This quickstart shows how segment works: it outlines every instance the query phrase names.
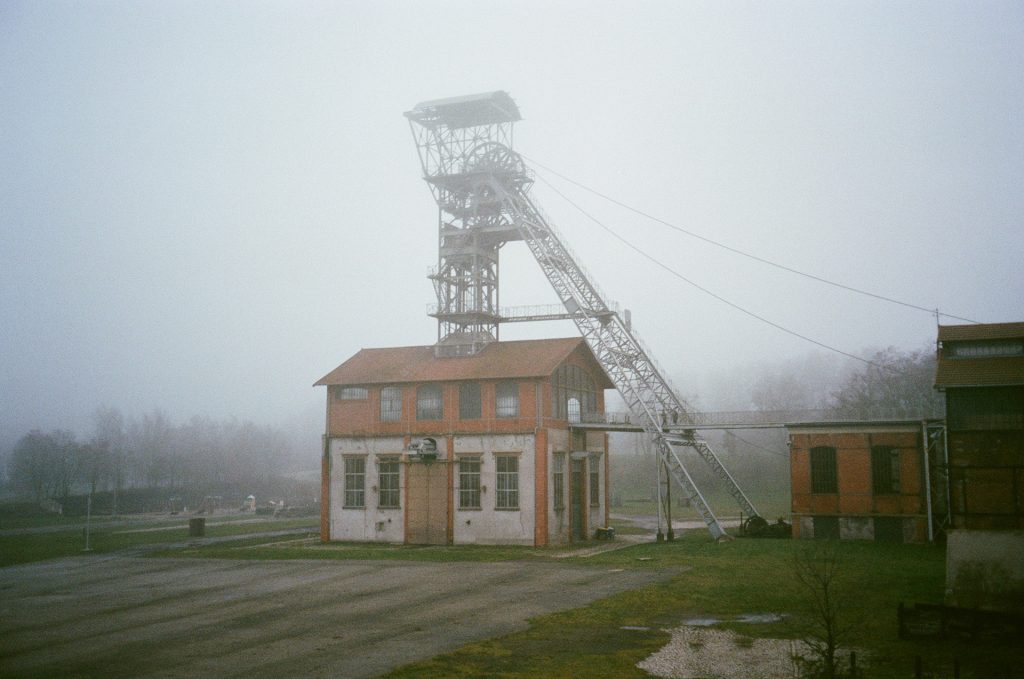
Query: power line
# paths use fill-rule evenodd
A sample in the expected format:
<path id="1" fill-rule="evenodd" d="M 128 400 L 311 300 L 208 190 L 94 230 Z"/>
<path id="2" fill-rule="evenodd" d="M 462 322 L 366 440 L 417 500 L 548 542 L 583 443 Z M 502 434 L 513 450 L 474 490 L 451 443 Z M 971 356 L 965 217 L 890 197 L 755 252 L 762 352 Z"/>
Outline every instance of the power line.
<path id="1" fill-rule="evenodd" d="M 541 181 L 564 200 L 605 231 L 632 250 L 667 272 L 715 299 L 751 317 L 786 333 L 825 349 L 839 354 L 860 362 L 899 374 L 905 373 L 893 367 L 866 359 L 824 343 L 797 332 L 768 319 L 735 303 L 700 285 L 638 247 L 614 231 L 565 195 L 544 178 L 540 177 Z"/>
<path id="2" fill-rule="evenodd" d="M 735 434 L 730 432 L 730 435 L 736 439 L 750 446 L 779 457 L 789 458 L 789 454 L 780 452 L 755 443 Z"/>
<path id="3" fill-rule="evenodd" d="M 523 155 L 531 163 L 560 178 L 603 199 L 676 231 L 755 261 L 825 284 L 880 300 L 936 315 L 979 325 L 978 321 L 942 312 L 937 309 L 932 309 L 854 287 L 802 271 L 725 244 L 671 223 L 618 200 L 568 177 L 544 165 L 533 159 Z M 550 187 L 549 182 L 541 178 Z"/>

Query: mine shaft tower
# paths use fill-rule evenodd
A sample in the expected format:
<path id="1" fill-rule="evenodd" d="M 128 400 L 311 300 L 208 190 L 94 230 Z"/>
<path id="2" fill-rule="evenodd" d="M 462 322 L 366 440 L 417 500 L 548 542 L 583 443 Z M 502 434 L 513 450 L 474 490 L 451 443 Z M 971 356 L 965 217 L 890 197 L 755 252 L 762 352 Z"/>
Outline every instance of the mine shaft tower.
<path id="1" fill-rule="evenodd" d="M 406 113 L 420 158 L 422 169 L 439 209 L 439 252 L 437 268 L 431 275 L 438 302 L 432 314 L 438 319 L 437 357 L 471 356 L 498 339 L 500 323 L 526 319 L 502 317 L 499 305 L 499 251 L 506 242 L 521 240 L 527 245 L 565 308 L 557 317 L 572 319 L 634 416 L 653 439 L 669 473 L 701 515 L 715 540 L 727 535 L 679 457 L 676 448 L 691 449 L 712 467 L 751 522 L 765 523 L 706 441 L 693 429 L 667 428 L 666 423 L 693 423 L 690 407 L 677 395 L 626 322 L 606 301 L 528 193 L 534 181 L 522 158 L 512 149 L 513 124 L 522 118 L 508 93 L 496 92 L 424 102 Z"/>
<path id="2" fill-rule="evenodd" d="M 489 343 L 498 339 L 500 318 L 499 295 L 499 250 L 506 242 L 523 239 L 515 217 L 505 198 L 506 191 L 525 192 L 531 181 L 520 158 L 512 150 L 513 123 L 520 119 L 518 107 L 505 92 L 423 102 L 407 114 L 421 161 L 423 171 L 438 206 L 438 264 L 431 276 L 438 302 L 432 314 L 438 321 L 437 356 L 462 356 L 475 354 Z"/>

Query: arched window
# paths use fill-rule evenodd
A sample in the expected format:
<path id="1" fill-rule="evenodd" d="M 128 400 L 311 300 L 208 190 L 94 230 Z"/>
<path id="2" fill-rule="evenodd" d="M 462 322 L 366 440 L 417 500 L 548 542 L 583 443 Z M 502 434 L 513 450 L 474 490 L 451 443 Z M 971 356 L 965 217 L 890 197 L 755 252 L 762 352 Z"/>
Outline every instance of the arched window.
<path id="1" fill-rule="evenodd" d="M 579 423 L 581 420 L 581 405 L 579 399 L 575 397 L 570 397 L 567 402 L 567 418 L 570 423 Z"/>
<path id="2" fill-rule="evenodd" d="M 570 364 L 564 364 L 555 371 L 552 377 L 552 416 L 559 419 L 568 419 L 573 422 L 578 422 L 582 420 L 583 416 L 597 411 L 597 389 L 593 380 L 585 370 L 578 366 Z M 576 400 L 576 419 L 571 419 L 570 406 L 570 400 Z"/>

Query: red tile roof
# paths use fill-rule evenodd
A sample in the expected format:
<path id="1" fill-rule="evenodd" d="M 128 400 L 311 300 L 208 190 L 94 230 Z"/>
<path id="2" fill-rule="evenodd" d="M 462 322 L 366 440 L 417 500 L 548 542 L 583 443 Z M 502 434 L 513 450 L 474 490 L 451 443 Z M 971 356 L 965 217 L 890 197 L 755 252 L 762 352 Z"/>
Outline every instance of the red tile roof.
<path id="1" fill-rule="evenodd" d="M 494 342 L 473 357 L 435 358 L 433 346 L 363 349 L 316 382 L 314 386 L 333 385 L 359 385 L 463 380 L 506 379 L 530 377 L 548 377 L 576 350 L 582 349 L 595 366 L 594 377 L 604 377 L 603 388 L 615 388 L 607 378 L 583 339 L 572 338 Z"/>
<path id="2" fill-rule="evenodd" d="M 1024 322 L 1014 322 L 1012 323 L 1001 323 L 939 326 L 938 333 L 938 342 L 951 341 L 990 340 L 1011 339 L 1024 338 Z"/>

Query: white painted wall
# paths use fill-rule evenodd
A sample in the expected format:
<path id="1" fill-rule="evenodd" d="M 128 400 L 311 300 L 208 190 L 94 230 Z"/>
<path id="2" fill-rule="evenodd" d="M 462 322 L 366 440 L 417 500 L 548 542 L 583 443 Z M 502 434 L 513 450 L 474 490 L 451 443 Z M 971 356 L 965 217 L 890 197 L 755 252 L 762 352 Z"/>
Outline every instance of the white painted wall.
<path id="1" fill-rule="evenodd" d="M 403 454 L 403 439 L 399 437 L 383 438 L 355 438 L 333 439 L 330 446 L 331 468 L 330 540 L 346 541 L 404 542 L 404 509 L 378 509 L 376 494 L 372 487 L 377 486 L 377 457 L 384 455 L 391 456 Z M 366 455 L 365 500 L 366 506 L 362 509 L 343 509 L 344 491 L 344 459 L 346 455 Z M 400 491 L 404 503 L 405 474 L 404 465 L 400 465 Z"/>
<path id="2" fill-rule="evenodd" d="M 535 484 L 534 435 L 469 435 L 455 437 L 453 443 L 456 457 L 461 454 L 481 454 L 481 510 L 462 510 L 458 508 L 458 465 L 454 466 L 453 483 L 454 502 L 453 539 L 455 544 L 521 544 L 532 545 L 534 541 L 535 509 L 534 504 Z M 519 457 L 519 510 L 496 510 L 496 466 L 494 457 L 496 453 L 516 453 Z"/>

